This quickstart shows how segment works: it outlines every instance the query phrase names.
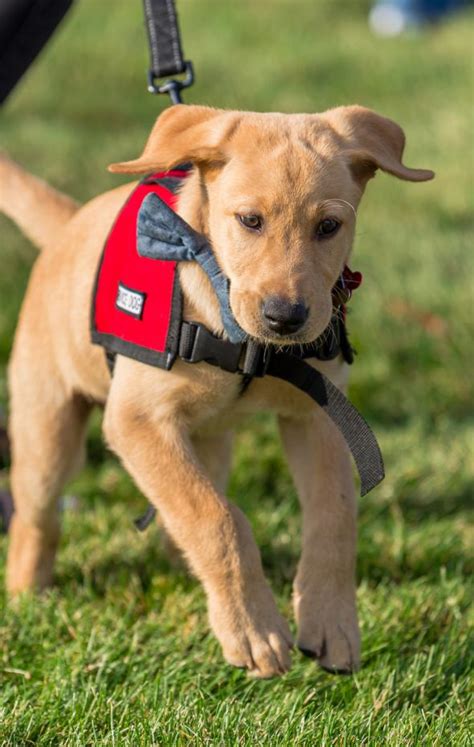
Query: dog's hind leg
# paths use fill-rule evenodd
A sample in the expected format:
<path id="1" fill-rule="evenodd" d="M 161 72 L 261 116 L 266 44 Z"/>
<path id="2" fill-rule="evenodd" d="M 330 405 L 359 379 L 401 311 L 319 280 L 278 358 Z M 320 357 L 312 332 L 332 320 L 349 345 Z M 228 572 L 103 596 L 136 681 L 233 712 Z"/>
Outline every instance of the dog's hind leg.
<path id="1" fill-rule="evenodd" d="M 358 668 L 360 647 L 355 594 L 356 523 L 356 500 L 350 453 L 341 434 L 322 411 L 316 411 L 310 420 L 280 418 L 280 428 L 284 446 L 302 506 L 303 548 L 294 584 L 294 606 L 298 629 L 298 647 L 307 655 L 318 660 L 327 671 L 346 673 Z"/>
<path id="2" fill-rule="evenodd" d="M 30 589 L 42 589 L 52 582 L 54 560 L 59 537 L 58 498 L 66 480 L 72 476 L 82 459 L 85 428 L 90 405 L 80 397 L 67 392 L 61 381 L 44 360 L 37 365 L 30 359 L 29 364 L 16 351 L 10 369 L 11 415 L 9 425 L 12 450 L 11 484 L 15 507 L 15 511 L 10 528 L 10 539 L 7 566 L 7 590 L 13 594 Z"/>

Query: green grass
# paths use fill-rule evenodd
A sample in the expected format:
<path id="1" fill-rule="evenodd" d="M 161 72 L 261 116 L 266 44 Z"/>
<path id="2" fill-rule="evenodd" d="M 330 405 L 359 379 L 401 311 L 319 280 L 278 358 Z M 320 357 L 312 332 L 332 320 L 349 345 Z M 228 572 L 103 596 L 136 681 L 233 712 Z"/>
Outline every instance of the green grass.
<path id="1" fill-rule="evenodd" d="M 369 187 L 360 216 L 353 266 L 365 273 L 364 287 L 353 300 L 349 326 L 359 355 L 353 369 L 351 397 L 375 427 L 386 458 L 387 478 L 380 488 L 360 502 L 359 599 L 363 639 L 363 668 L 354 678 L 332 677 L 295 653 L 293 670 L 279 681 L 254 681 L 226 666 L 207 627 L 203 592 L 193 578 L 170 567 L 154 527 L 140 537 L 130 524 L 145 502 L 100 441 L 98 417 L 91 430 L 89 466 L 68 490 L 77 500 L 64 514 L 64 540 L 58 557 L 56 589 L 41 599 L 26 599 L 12 608 L 0 597 L 0 744 L 5 745 L 362 745 L 472 745 L 469 727 L 470 632 L 468 617 L 472 538 L 468 523 L 473 490 L 472 346 L 472 263 L 469 192 L 472 188 L 470 150 L 472 82 L 469 70 L 473 28 L 472 15 L 463 15 L 436 29 L 392 41 L 373 38 L 366 27 L 366 3 L 320 0 L 240 0 L 180 0 L 185 51 L 195 62 L 199 80 L 185 100 L 247 110 L 317 111 L 343 103 L 363 103 L 401 122 L 407 133 L 407 164 L 436 170 L 436 181 L 423 185 L 404 184 L 381 174 Z M 146 50 L 139 2 L 82 0 L 0 115 L 0 146 L 34 171 L 83 200 L 119 182 L 104 170 L 107 163 L 137 155 L 163 102 L 145 93 Z M 299 551 L 299 515 L 296 498 L 269 415 L 259 417 L 240 433 L 230 492 L 249 515 L 281 608 L 290 616 L 291 581 Z M 35 252 L 5 219 L 0 220 L 0 403 L 6 407 L 5 370 L 17 314 Z M 6 538 L 0 538 L 0 574 L 3 578 Z"/>

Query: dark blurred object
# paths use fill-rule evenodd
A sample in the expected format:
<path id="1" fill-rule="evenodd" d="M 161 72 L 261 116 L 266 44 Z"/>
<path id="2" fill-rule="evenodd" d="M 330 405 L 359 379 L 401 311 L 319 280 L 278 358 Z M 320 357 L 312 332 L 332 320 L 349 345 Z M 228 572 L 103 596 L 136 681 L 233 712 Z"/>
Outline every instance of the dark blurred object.
<path id="1" fill-rule="evenodd" d="M 9 450 L 9 441 L 7 429 L 7 418 L 6 413 L 0 403 L 0 470 L 6 468 L 9 463 L 10 448 Z"/>
<path id="2" fill-rule="evenodd" d="M 9 445 L 7 432 L 2 422 L 1 412 L 0 414 L 0 469 L 6 468 L 9 456 Z"/>
<path id="3" fill-rule="evenodd" d="M 0 533 L 7 533 L 13 510 L 13 505 L 12 496 L 6 491 L 0 490 Z M 4 423 L 4 416 L 0 410 L 0 469 L 6 468 L 9 460 L 9 444 L 7 432 Z"/>
<path id="4" fill-rule="evenodd" d="M 431 24 L 437 23 L 444 19 L 447 15 L 466 7 L 471 4 L 470 0 L 379 0 L 372 9 L 369 16 L 369 23 L 374 32 L 382 36 L 396 36 L 407 30 L 414 29 Z"/>
<path id="5" fill-rule="evenodd" d="M 7 533 L 9 526 L 13 513 L 13 502 L 11 494 L 5 491 L 0 491 L 0 533 Z"/>
<path id="6" fill-rule="evenodd" d="M 0 0 L 0 105 L 4 101 L 46 43 L 70 7 L 73 0 Z"/>

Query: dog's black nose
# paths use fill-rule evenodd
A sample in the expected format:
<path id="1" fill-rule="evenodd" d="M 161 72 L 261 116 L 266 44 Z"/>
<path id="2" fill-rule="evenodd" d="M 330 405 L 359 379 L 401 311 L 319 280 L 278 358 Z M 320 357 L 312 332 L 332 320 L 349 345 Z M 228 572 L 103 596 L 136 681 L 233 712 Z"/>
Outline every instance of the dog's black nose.
<path id="1" fill-rule="evenodd" d="M 301 301 L 293 304 L 283 297 L 277 296 L 270 296 L 262 303 L 262 313 L 266 326 L 272 331 L 280 335 L 287 335 L 295 333 L 303 326 L 307 319 L 309 311 L 307 307 Z"/>

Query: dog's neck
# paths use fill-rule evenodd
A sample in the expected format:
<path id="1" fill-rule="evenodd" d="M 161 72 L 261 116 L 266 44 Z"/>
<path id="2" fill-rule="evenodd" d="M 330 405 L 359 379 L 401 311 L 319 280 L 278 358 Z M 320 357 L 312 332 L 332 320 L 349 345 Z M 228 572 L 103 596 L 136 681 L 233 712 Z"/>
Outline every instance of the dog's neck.
<path id="1" fill-rule="evenodd" d="M 184 318 L 189 321 L 201 322 L 216 334 L 220 335 L 224 333 L 219 304 L 216 294 L 207 275 L 197 262 L 181 262 L 179 268 L 179 273 L 184 299 Z M 177 212 L 194 230 L 206 236 L 210 240 L 208 228 L 208 202 L 207 191 L 198 169 L 195 169 L 189 177 L 185 180 L 178 199 Z"/>

